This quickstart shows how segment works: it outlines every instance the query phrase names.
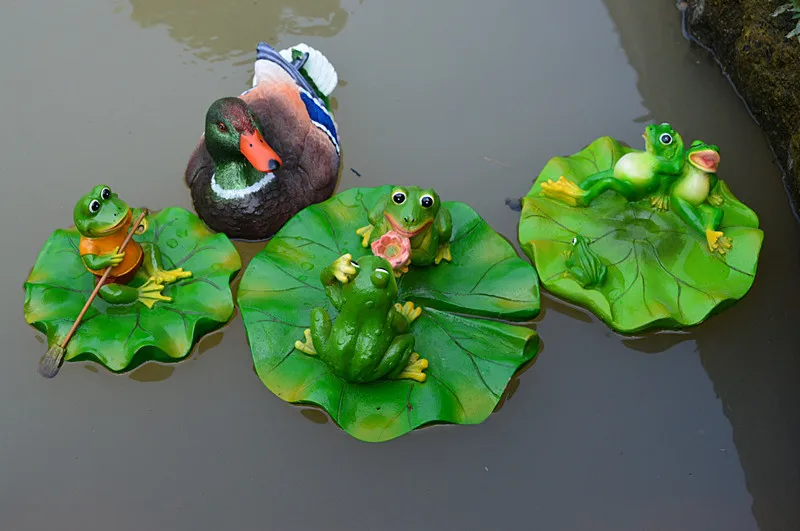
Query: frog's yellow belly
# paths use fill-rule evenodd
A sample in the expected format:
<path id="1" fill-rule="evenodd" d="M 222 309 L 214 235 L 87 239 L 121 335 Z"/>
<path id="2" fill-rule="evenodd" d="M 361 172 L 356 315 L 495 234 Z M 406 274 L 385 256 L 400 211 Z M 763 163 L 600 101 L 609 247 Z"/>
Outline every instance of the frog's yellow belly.
<path id="1" fill-rule="evenodd" d="M 634 185 L 643 186 L 648 185 L 652 180 L 655 161 L 655 157 L 647 152 L 632 152 L 623 156 L 615 165 L 613 174 L 616 179 L 624 180 L 629 182 Z"/>
<path id="2" fill-rule="evenodd" d="M 695 206 L 702 204 L 708 197 L 710 190 L 710 182 L 709 175 L 692 167 L 688 174 L 677 183 L 674 190 L 674 194 Z"/>

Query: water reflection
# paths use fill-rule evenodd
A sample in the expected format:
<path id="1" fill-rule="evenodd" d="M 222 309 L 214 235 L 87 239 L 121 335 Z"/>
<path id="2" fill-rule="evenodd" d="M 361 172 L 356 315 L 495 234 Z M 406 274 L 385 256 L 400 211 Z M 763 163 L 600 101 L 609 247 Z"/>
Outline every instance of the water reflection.
<path id="1" fill-rule="evenodd" d="M 330 37 L 340 32 L 348 21 L 349 13 L 341 4 L 341 0 L 271 0 L 267 1 L 241 0 L 218 1 L 198 3 L 194 0 L 130 0 L 132 7 L 131 18 L 144 27 L 165 24 L 171 37 L 193 49 L 195 54 L 202 59 L 213 62 L 245 54 L 254 54 L 255 43 L 261 40 L 273 43 L 279 42 L 282 35 L 296 35 L 322 37 Z"/>
<path id="2" fill-rule="evenodd" d="M 204 337 L 199 343 L 198 346 L 198 356 L 203 355 L 204 353 L 220 344 L 224 336 L 224 332 L 217 332 Z"/>
<path id="3" fill-rule="evenodd" d="M 144 364 L 129 374 L 129 378 L 135 381 L 148 383 L 164 381 L 172 375 L 175 369 L 175 366 L 169 366 L 151 362 Z"/>
<path id="4" fill-rule="evenodd" d="M 319 409 L 313 408 L 302 408 L 301 411 L 301 415 L 306 419 L 316 424 L 324 424 L 328 423 L 329 419 L 328 415 L 323 411 Z"/>
<path id="5" fill-rule="evenodd" d="M 692 329 L 687 336 L 656 335 L 625 341 L 628 346 L 644 352 L 660 352 L 671 347 L 670 342 L 691 339 L 696 343 L 702 365 L 709 376 L 733 431 L 733 437 L 753 502 L 753 512 L 761 530 L 800 529 L 800 490 L 797 473 L 800 468 L 800 422 L 795 409 L 800 400 L 800 357 L 796 356 L 800 335 L 796 322 L 796 302 L 800 296 L 798 252 L 787 252 L 785 243 L 795 247 L 799 233 L 777 170 L 764 146 L 765 138 L 755 126 L 712 60 L 699 50 L 692 50 L 681 34 L 680 13 L 670 2 L 637 2 L 635 10 L 627 0 L 603 0 L 618 29 L 621 44 L 638 76 L 637 86 L 649 113 L 643 118 L 670 121 L 689 140 L 702 137 L 722 147 L 721 177 L 730 183 L 734 193 L 758 213 L 766 236 L 760 259 L 758 275 L 749 294 L 741 302 Z M 677 45 L 686 50 L 684 54 L 663 51 Z"/>

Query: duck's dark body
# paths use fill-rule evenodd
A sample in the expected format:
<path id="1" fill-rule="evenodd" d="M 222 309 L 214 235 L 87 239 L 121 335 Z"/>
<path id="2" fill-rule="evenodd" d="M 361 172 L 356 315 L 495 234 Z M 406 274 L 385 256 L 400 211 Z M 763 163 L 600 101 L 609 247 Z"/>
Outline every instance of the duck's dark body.
<path id="1" fill-rule="evenodd" d="M 215 173 L 215 163 L 208 151 L 203 137 L 192 154 L 185 171 L 185 181 L 190 188 L 195 209 L 201 218 L 211 229 L 237 239 L 262 240 L 271 237 L 294 215 L 307 206 L 326 200 L 331 196 L 337 183 L 340 161 L 335 127 L 323 127 L 309 115 L 309 110 L 319 113 L 319 101 L 310 102 L 309 94 L 281 67 L 277 66 L 266 75 L 262 72 L 257 86 L 240 96 L 250 107 L 259 120 L 264 139 L 281 158 L 282 165 L 272 173 L 273 178 L 260 189 L 239 197 L 222 197 L 242 194 L 234 190 L 223 190 L 222 195 L 212 188 L 212 178 Z"/>

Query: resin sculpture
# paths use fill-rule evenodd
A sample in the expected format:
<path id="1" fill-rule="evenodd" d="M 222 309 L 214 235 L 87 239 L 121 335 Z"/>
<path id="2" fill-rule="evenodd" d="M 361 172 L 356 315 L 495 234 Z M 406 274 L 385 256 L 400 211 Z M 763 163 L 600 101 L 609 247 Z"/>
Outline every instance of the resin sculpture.
<path id="1" fill-rule="evenodd" d="M 286 224 L 248 266 L 240 285 L 238 299 L 258 375 L 269 389 L 287 402 L 316 404 L 326 410 L 336 423 L 357 439 L 374 442 L 391 439 L 424 425 L 434 423 L 478 424 L 494 410 L 512 376 L 535 357 L 539 341 L 534 330 L 500 321 L 528 321 L 539 313 L 539 292 L 535 270 L 516 251 L 466 204 L 445 201 L 437 211 L 438 195 L 411 187 L 354 188 L 304 210 Z M 382 205 L 400 191 L 425 210 L 406 216 L 394 209 L 385 211 L 404 220 L 379 237 L 381 220 Z M 406 254 L 409 262 L 397 270 L 390 259 Z M 415 249 L 429 266 L 414 263 Z M 362 227 L 377 226 L 376 233 L 368 236 Z M 448 248 L 450 257 L 436 265 L 436 255 L 446 255 Z M 398 240 L 372 246 L 388 235 Z"/>
<path id="2" fill-rule="evenodd" d="M 253 87 L 240 96 L 218 99 L 207 111 L 204 136 L 191 156 L 185 172 L 185 181 L 190 188 L 195 210 L 208 226 L 233 238 L 260 240 L 270 237 L 295 214 L 307 206 L 328 199 L 335 188 L 340 164 L 339 138 L 328 98 L 338 82 L 336 71 L 322 53 L 304 44 L 278 52 L 263 42 L 258 45 Z"/>
<path id="3" fill-rule="evenodd" d="M 324 307 L 312 309 L 310 329 L 305 329 L 305 342 L 296 342 L 294 347 L 310 355 L 317 355 L 331 368 L 333 373 L 348 382 L 365 383 L 383 378 L 396 379 L 408 378 L 424 383 L 426 377 L 423 371 L 427 366 L 427 361 L 414 352 L 414 336 L 410 332 L 411 325 L 421 312 L 410 301 L 404 306 L 396 302 L 398 291 L 397 284 L 388 261 L 380 256 L 364 256 L 356 263 L 350 254 L 344 254 L 321 272 L 321 283 L 337 314 L 333 321 Z"/>
<path id="4" fill-rule="evenodd" d="M 644 136 L 646 151 L 637 151 L 609 137 L 600 138 L 575 155 L 550 159 L 524 200 L 518 235 L 523 249 L 534 263 L 545 288 L 560 297 L 589 309 L 618 332 L 631 333 L 653 328 L 677 328 L 698 324 L 715 311 L 743 297 L 752 286 L 763 236 L 755 213 L 737 200 L 716 174 L 720 161 L 719 148 L 696 140 L 687 150 L 681 138 L 669 124 L 648 125 Z"/>
<path id="5" fill-rule="evenodd" d="M 46 334 L 51 348 L 41 361 L 40 372 L 47 377 L 54 377 L 63 361 L 95 361 L 116 372 L 129 370 L 148 360 L 176 361 L 186 356 L 197 339 L 228 321 L 232 315 L 233 303 L 229 282 L 242 266 L 238 254 L 226 236 L 212 234 L 196 216 L 182 209 L 170 208 L 150 216 L 146 211 L 131 208 L 105 185 L 98 185 L 78 201 L 73 212 L 74 228 L 56 230 L 45 244 L 26 283 L 25 315 L 27 322 Z"/>
<path id="6" fill-rule="evenodd" d="M 442 208 L 438 194 L 432 189 L 423 190 L 418 187 L 395 187 L 387 196 L 380 199 L 368 214 L 369 224 L 357 230 L 357 234 L 363 237 L 362 245 L 385 257 L 393 243 L 398 247 L 398 252 L 392 253 L 390 257 L 397 257 L 392 264 L 398 274 L 407 271 L 409 264 L 420 266 L 437 265 L 443 260 L 451 261 L 450 240 L 452 232 L 452 223 L 451 216 L 447 208 Z M 407 247 L 408 253 L 402 253 Z"/>

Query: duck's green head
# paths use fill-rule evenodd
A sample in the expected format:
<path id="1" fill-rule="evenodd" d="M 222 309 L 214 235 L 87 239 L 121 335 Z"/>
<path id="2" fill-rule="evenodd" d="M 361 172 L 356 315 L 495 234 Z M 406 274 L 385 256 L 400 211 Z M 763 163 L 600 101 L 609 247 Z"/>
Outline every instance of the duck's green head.
<path id="1" fill-rule="evenodd" d="M 217 165 L 233 162 L 243 163 L 245 160 L 260 172 L 265 173 L 272 172 L 278 169 L 282 162 L 279 156 L 269 144 L 263 138 L 259 121 L 249 106 L 241 98 L 231 97 L 216 100 L 207 111 L 205 129 L 205 146 Z"/>
<path id="2" fill-rule="evenodd" d="M 130 215 L 129 206 L 105 185 L 97 185 L 90 192 L 86 194 L 76 203 L 73 214 L 74 225 L 83 236 L 94 238 L 111 234 L 119 230 Z"/>

